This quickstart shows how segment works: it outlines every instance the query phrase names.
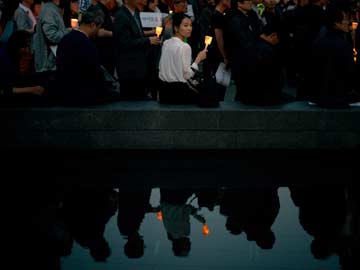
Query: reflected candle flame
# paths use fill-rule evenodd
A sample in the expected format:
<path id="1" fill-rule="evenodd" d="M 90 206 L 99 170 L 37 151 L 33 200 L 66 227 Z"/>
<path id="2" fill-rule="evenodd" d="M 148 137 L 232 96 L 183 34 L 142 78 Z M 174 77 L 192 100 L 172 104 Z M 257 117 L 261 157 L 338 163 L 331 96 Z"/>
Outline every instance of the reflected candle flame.
<path id="1" fill-rule="evenodd" d="M 208 236 L 210 233 L 209 227 L 205 224 L 203 224 L 202 231 L 205 236 Z"/>
<path id="2" fill-rule="evenodd" d="M 161 221 L 163 220 L 162 213 L 160 210 L 158 213 L 157 211 L 157 218 L 160 222 Z"/>

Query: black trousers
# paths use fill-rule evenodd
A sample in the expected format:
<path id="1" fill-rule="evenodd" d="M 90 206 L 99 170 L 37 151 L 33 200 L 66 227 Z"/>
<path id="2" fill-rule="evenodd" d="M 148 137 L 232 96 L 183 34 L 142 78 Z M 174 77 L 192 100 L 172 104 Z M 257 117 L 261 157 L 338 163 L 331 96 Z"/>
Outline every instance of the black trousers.
<path id="1" fill-rule="evenodd" d="M 159 102 L 161 103 L 172 104 L 195 104 L 197 101 L 198 94 L 194 90 L 190 89 L 187 83 L 179 82 L 166 82 L 160 81 L 159 86 Z"/>

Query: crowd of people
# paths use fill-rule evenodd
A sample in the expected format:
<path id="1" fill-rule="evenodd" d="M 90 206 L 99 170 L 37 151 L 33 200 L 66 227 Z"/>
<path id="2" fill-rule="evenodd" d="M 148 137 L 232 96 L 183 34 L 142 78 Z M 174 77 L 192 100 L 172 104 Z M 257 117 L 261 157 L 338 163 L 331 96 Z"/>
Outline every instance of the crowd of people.
<path id="1" fill-rule="evenodd" d="M 216 101 L 223 101 L 229 85 L 205 83 L 214 79 L 221 63 L 230 72 L 236 89 L 235 100 L 246 104 L 263 105 L 275 105 L 297 100 L 310 101 L 322 107 L 345 108 L 350 104 L 360 101 L 360 60 L 356 61 L 356 54 L 360 49 L 360 29 L 357 25 L 359 20 L 360 1 L 354 0 L 150 0 L 22 0 L 16 1 L 2 0 L 0 4 L 0 76 L 1 103 L 16 105 L 23 104 L 70 105 L 78 106 L 125 100 L 152 100 L 172 104 L 196 104 L 200 96 L 210 89 L 216 92 Z M 162 33 L 157 34 L 155 28 L 142 24 L 141 11 L 162 14 Z M 296 96 L 289 96 L 284 93 L 285 84 L 296 87 Z M 204 45 L 205 36 L 214 37 L 209 47 Z M 197 76 L 202 78 L 194 87 Z"/>

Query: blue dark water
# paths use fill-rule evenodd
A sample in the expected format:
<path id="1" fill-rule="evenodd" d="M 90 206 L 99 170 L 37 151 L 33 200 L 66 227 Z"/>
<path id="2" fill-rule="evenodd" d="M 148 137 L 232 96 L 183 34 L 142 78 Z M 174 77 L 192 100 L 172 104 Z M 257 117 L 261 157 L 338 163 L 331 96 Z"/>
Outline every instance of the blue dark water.
<path id="1" fill-rule="evenodd" d="M 17 199 L 9 203 L 11 215 L 8 221 L 16 232 L 11 244 L 17 249 L 20 261 L 26 257 L 26 265 L 35 269 L 129 269 L 180 269 L 188 270 L 209 269 L 315 269 L 359 269 L 359 191 L 356 152 L 309 152 L 212 152 L 202 153 L 186 151 L 180 153 L 168 152 L 38 152 L 13 152 L 6 168 L 12 171 L 10 184 L 17 192 Z M 22 169 L 13 169 L 11 164 L 23 165 Z M 205 223 L 210 233 L 204 234 L 203 229 Z"/>

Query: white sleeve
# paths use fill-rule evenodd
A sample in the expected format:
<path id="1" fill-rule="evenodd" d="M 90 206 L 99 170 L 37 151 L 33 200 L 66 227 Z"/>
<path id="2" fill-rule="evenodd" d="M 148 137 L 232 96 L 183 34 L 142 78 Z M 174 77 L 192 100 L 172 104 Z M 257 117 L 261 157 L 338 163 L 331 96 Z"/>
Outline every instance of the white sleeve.
<path id="1" fill-rule="evenodd" d="M 194 71 L 190 68 L 194 68 L 196 70 L 198 70 L 198 66 L 195 62 L 191 65 L 192 56 L 191 58 L 191 47 L 186 43 L 185 42 L 185 46 L 182 47 L 182 58 L 184 79 L 187 80 L 191 78 L 194 74 Z"/>

